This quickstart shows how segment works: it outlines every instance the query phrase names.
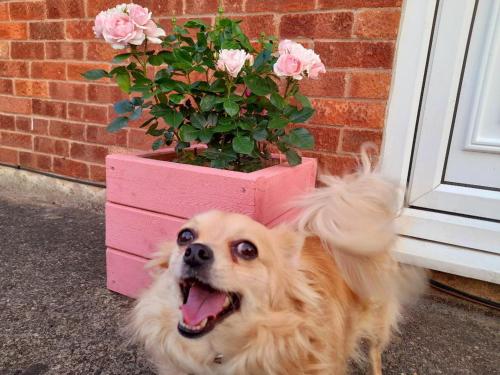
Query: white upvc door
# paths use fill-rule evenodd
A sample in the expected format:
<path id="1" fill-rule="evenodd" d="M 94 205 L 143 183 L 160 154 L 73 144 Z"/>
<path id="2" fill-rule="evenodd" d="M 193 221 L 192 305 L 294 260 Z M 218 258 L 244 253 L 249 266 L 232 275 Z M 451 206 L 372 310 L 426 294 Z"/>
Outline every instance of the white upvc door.
<path id="1" fill-rule="evenodd" d="M 431 268 L 500 283 L 500 0 L 408 0 L 405 4 L 398 47 L 395 75 L 389 108 L 387 129 L 384 144 L 382 168 L 387 175 L 406 185 L 405 208 L 400 220 L 402 239 L 398 251 L 403 260 Z"/>

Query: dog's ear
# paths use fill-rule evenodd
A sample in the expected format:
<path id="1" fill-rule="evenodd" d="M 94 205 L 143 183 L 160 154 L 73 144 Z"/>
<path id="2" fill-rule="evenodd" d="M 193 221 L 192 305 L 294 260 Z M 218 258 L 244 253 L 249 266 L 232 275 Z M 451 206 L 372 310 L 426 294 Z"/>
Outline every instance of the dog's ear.
<path id="1" fill-rule="evenodd" d="M 273 233 L 273 239 L 277 242 L 279 247 L 282 251 L 283 256 L 292 261 L 294 265 L 298 260 L 305 241 L 305 237 L 301 234 L 293 230 L 289 225 L 285 224 L 281 224 L 276 227 L 272 229 Z"/>
<path id="2" fill-rule="evenodd" d="M 148 262 L 146 264 L 145 268 L 150 270 L 153 276 L 157 275 L 169 267 L 169 263 L 172 252 L 175 247 L 175 242 L 168 242 L 162 243 L 159 247 L 159 251 L 153 254 L 153 258 Z"/>

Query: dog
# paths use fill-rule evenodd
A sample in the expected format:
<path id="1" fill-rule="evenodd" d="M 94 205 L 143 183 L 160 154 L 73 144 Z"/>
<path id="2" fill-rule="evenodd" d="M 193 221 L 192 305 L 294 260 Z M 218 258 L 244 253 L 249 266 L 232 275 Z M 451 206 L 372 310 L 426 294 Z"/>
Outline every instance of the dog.
<path id="1" fill-rule="evenodd" d="M 425 285 L 425 272 L 399 264 L 390 253 L 397 238 L 394 221 L 398 211 L 398 189 L 372 170 L 367 156 L 363 153 L 361 167 L 355 174 L 344 177 L 324 176 L 320 178 L 322 184 L 295 204 L 301 211 L 294 223 L 268 228 L 244 215 L 214 211 L 199 214 L 184 224 L 178 234 L 177 242 L 165 245 L 149 265 L 155 270 L 155 279 L 151 287 L 142 294 L 132 312 L 129 329 L 134 340 L 143 346 L 161 375 L 263 375 L 341 375 L 347 372 L 350 361 L 361 359 L 360 341 L 368 342 L 368 357 L 373 375 L 382 375 L 381 355 L 397 325 L 403 303 L 415 298 Z"/>

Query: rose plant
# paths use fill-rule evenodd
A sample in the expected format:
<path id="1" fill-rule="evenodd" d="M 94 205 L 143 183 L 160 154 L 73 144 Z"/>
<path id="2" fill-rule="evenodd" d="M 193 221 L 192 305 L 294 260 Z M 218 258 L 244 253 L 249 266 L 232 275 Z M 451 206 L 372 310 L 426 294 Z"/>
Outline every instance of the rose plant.
<path id="1" fill-rule="evenodd" d="M 174 18 L 170 36 L 151 19 L 152 15 L 147 9 L 135 4 L 122 4 L 101 13 L 96 17 L 94 29 L 96 37 L 103 38 L 116 49 L 128 49 L 114 57 L 113 62 L 116 66 L 110 71 L 92 70 L 83 74 L 89 80 L 111 77 L 130 98 L 114 103 L 115 112 L 119 115 L 108 126 L 108 131 L 115 132 L 127 126 L 129 122 L 147 116 L 141 127 L 147 128 L 147 134 L 157 138 L 152 144 L 153 149 L 174 145 L 177 153 L 176 161 L 239 171 L 250 171 L 262 168 L 272 162 L 272 152 L 277 151 L 285 154 L 289 164 L 293 166 L 302 162 L 296 149 L 312 149 L 315 141 L 307 129 L 289 125 L 303 123 L 313 115 L 314 111 L 309 100 L 299 92 L 299 82 L 304 78 L 316 78 L 326 70 L 317 54 L 292 41 L 284 40 L 277 45 L 276 38 L 262 35 L 257 43 L 252 44 L 240 28 L 240 22 L 224 17 L 220 11 L 212 27 L 198 20 L 191 20 L 179 27 Z M 196 144 L 205 144 L 206 148 L 191 148 Z M 151 44 L 159 44 L 161 48 L 151 48 Z"/>

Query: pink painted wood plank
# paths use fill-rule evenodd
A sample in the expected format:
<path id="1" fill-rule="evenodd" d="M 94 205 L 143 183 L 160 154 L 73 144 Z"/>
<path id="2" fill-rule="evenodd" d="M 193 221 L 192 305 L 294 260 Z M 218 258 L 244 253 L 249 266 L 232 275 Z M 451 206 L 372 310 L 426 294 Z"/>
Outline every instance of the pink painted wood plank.
<path id="1" fill-rule="evenodd" d="M 158 251 L 158 245 L 167 240 L 171 240 L 175 239 L 179 227 L 184 223 L 185 219 L 178 218 L 120 205 L 108 202 L 106 205 L 106 246 L 117 249 L 146 258 L 150 258 L 152 253 Z"/>
<path id="2" fill-rule="evenodd" d="M 107 284 L 107 288 L 113 291 L 133 298 L 137 298 L 143 290 L 149 286 L 151 282 L 151 278 L 146 270 L 144 269 L 147 259 L 108 248 L 106 252 Z"/>
<path id="3" fill-rule="evenodd" d="M 316 171 L 316 159 L 304 158 L 302 164 L 293 168 L 283 165 L 278 165 L 251 173 L 228 171 L 143 158 L 137 155 L 127 155 L 119 154 L 108 156 L 106 161 L 107 169 L 107 200 L 112 202 L 178 217 L 188 218 L 198 213 L 213 209 L 242 213 L 266 224 L 286 212 L 288 208 L 284 204 L 300 192 L 313 187 Z"/>

